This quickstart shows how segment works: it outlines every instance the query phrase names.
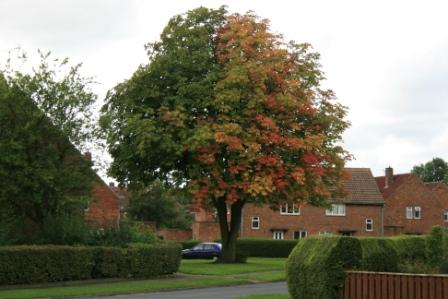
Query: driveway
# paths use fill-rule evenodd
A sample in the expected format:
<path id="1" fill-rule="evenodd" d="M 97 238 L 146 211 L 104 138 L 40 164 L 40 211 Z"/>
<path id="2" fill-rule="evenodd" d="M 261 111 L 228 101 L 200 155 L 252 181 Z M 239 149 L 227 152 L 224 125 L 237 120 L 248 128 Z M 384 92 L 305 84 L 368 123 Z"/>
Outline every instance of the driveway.
<path id="1" fill-rule="evenodd" d="M 82 299 L 151 299 L 183 299 L 187 298 L 196 299 L 232 299 L 247 295 L 277 293 L 287 293 L 287 287 L 285 282 L 278 282 L 276 283 L 265 283 L 245 285 L 221 287 L 215 287 L 183 290 L 159 292 L 155 292 L 140 294 L 121 295 L 96 297 L 85 297 Z"/>

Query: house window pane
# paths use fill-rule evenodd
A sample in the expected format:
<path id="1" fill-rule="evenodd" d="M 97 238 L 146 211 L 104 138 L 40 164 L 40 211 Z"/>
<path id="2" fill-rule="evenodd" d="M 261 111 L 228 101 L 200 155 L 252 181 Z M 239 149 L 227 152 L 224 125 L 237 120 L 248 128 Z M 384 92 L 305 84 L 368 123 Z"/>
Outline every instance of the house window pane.
<path id="1" fill-rule="evenodd" d="M 252 229 L 259 229 L 260 227 L 260 219 L 257 215 L 256 217 L 252 217 L 251 226 Z"/>
<path id="2" fill-rule="evenodd" d="M 367 218 L 366 221 L 366 231 L 373 231 L 373 219 Z"/>
<path id="3" fill-rule="evenodd" d="M 448 211 L 444 212 L 443 216 L 444 222 L 448 222 Z"/>
<path id="4" fill-rule="evenodd" d="M 326 213 L 327 216 L 345 216 L 345 208 L 346 210 L 345 204 L 332 204 L 330 209 L 327 209 L 325 213 Z"/>
<path id="5" fill-rule="evenodd" d="M 416 206 L 415 208 L 414 206 L 414 219 L 421 219 L 421 207 Z"/>
<path id="6" fill-rule="evenodd" d="M 294 231 L 293 235 L 293 239 L 301 239 L 307 237 L 307 231 L 301 230 L 299 231 Z"/>
<path id="7" fill-rule="evenodd" d="M 329 236 L 333 234 L 327 231 L 320 231 L 319 234 L 321 236 Z"/>
<path id="8" fill-rule="evenodd" d="M 273 231 L 273 239 L 277 240 L 281 240 L 284 239 L 284 231 Z"/>
<path id="9" fill-rule="evenodd" d="M 300 208 L 295 204 L 284 204 L 280 206 L 280 214 L 283 215 L 300 215 Z"/>
<path id="10" fill-rule="evenodd" d="M 406 207 L 406 219 L 412 219 L 413 217 L 413 208 L 411 207 Z"/>

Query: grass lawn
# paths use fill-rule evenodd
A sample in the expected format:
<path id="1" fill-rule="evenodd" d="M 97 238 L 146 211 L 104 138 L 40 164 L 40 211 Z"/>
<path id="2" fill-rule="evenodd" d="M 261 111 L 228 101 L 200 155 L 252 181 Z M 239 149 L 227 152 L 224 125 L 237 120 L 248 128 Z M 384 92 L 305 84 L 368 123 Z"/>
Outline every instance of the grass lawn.
<path id="1" fill-rule="evenodd" d="M 179 272 L 188 274 L 209 275 L 226 275 L 268 271 L 285 271 L 286 258 L 248 258 L 247 263 L 243 264 L 223 264 L 215 263 L 211 260 L 182 260 Z"/>
<path id="2" fill-rule="evenodd" d="M 109 282 L 103 282 L 96 283 L 91 281 L 87 282 L 77 281 L 67 287 L 68 281 L 60 284 L 54 284 L 50 287 L 43 287 L 39 286 L 34 288 L 28 286 L 25 288 L 0 290 L 0 298 L 5 299 L 48 298 L 61 298 L 83 296 L 93 296 L 123 294 L 147 292 L 162 290 L 167 290 L 189 288 L 245 284 L 258 282 L 281 281 L 285 279 L 285 274 L 284 267 L 286 259 L 264 258 L 250 258 L 246 264 L 214 264 L 208 260 L 183 260 L 179 272 L 184 273 L 176 276 L 164 278 L 145 280 L 129 280 L 121 281 L 113 280 Z"/>

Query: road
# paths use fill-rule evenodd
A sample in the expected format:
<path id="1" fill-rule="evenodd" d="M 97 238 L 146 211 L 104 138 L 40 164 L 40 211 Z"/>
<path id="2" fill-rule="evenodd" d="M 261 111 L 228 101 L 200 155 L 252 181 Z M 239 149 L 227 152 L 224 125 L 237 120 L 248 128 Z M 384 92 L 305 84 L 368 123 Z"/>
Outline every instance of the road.
<path id="1" fill-rule="evenodd" d="M 94 297 L 85 297 L 82 299 L 158 299 L 184 299 L 188 298 L 195 299 L 232 299 L 247 295 L 275 293 L 287 293 L 287 287 L 285 282 L 278 282 L 276 283 L 265 283 L 245 285 L 236 286 L 216 287 L 182 290 L 172 291 L 156 292 L 141 294 L 122 295 Z"/>

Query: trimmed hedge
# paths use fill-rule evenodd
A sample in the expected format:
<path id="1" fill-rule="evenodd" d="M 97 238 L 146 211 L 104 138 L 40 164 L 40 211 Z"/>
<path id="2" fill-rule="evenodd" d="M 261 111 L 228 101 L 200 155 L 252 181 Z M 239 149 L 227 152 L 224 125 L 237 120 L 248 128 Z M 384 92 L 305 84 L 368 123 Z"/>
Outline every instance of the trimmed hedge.
<path id="1" fill-rule="evenodd" d="M 386 272 L 398 272 L 398 255 L 396 250 L 391 241 L 385 238 L 363 237 L 357 239 L 361 242 L 362 254 L 362 259 L 361 268 L 363 271 Z"/>
<path id="2" fill-rule="evenodd" d="M 422 262 L 426 261 L 426 236 L 399 236 L 393 237 L 386 238 L 391 241 L 391 245 L 396 249 L 398 255 L 399 263 L 408 262 L 414 262 L 418 261 Z"/>
<path id="3" fill-rule="evenodd" d="M 361 265 L 362 251 L 360 243 L 358 239 L 347 237 L 309 237 L 299 242 L 290 255 L 287 264 L 287 280 L 289 292 L 292 298 L 297 299 L 332 299 L 337 297 L 340 288 L 344 284 L 345 274 L 345 270 L 356 269 Z"/>
<path id="4" fill-rule="evenodd" d="M 297 244 L 299 240 L 283 240 L 261 239 L 238 239 L 236 247 L 237 252 L 241 252 L 248 257 L 288 257 L 289 255 Z M 197 241 L 185 241 L 181 243 L 184 249 L 193 247 L 200 242 Z M 218 238 L 215 242 L 222 242 Z"/>
<path id="5" fill-rule="evenodd" d="M 247 253 L 249 257 L 288 257 L 298 242 L 297 240 L 280 240 L 258 239 L 241 239 L 237 241 L 237 250 L 243 252 Z"/>
<path id="6" fill-rule="evenodd" d="M 128 248 L 100 247 L 44 246 L 22 246 L 0 247 L 0 285 L 11 284 L 22 284 L 37 283 L 112 277 L 139 277 L 144 278 L 173 273 L 179 268 L 181 256 L 179 244 L 173 244 L 157 243 L 159 244 L 132 244 Z"/>

